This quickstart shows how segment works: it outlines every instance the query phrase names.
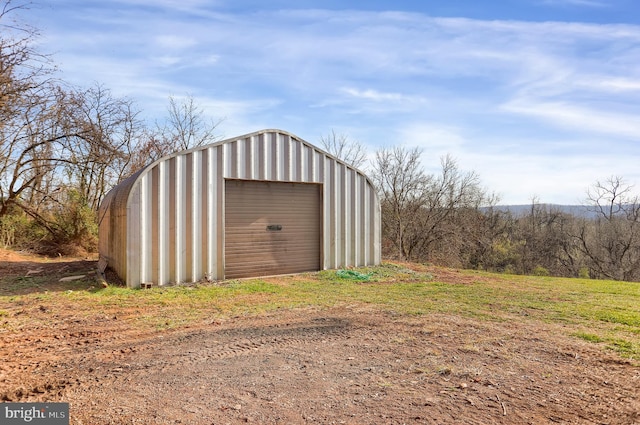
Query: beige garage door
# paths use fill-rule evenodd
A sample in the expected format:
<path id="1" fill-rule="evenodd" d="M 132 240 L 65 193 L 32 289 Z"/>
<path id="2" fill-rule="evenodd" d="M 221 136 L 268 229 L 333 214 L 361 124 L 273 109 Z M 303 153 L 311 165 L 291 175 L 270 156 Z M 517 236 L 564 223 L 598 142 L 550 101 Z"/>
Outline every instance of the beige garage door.
<path id="1" fill-rule="evenodd" d="M 226 180 L 225 188 L 225 278 L 233 278 L 272 275 L 320 270 L 321 201 L 321 185 L 315 184 Z"/>

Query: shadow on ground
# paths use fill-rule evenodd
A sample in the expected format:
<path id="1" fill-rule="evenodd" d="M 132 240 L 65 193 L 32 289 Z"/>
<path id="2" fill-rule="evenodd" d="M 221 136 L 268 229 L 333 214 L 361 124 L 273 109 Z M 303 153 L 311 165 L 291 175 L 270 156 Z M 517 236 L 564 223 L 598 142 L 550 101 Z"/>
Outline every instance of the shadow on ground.
<path id="1" fill-rule="evenodd" d="M 0 261 L 0 296 L 23 295 L 33 293 L 58 291 L 92 289 L 97 286 L 96 275 L 97 261 L 72 259 L 66 260 L 57 260 L 35 259 L 22 261 Z M 59 281 L 66 277 L 75 277 L 84 276 L 75 280 Z"/>

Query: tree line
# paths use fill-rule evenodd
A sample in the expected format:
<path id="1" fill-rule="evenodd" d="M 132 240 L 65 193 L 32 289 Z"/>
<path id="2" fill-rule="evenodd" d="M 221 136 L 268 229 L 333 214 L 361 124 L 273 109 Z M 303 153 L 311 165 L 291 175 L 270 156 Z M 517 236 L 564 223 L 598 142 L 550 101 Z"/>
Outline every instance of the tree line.
<path id="1" fill-rule="evenodd" d="M 446 157 L 441 160 L 441 172 L 436 175 L 425 174 L 418 163 L 419 151 L 394 148 L 377 151 L 370 173 L 379 190 L 382 208 L 383 256 L 392 258 L 465 268 L 524 274 L 601 278 L 630 281 L 640 281 L 640 200 L 621 177 L 612 177 L 604 181 L 595 183 L 587 192 L 585 203 L 588 214 L 579 215 L 568 213 L 553 205 L 540 204 L 534 199 L 526 213 L 496 207 L 498 197 L 484 189 L 475 173 L 461 171 L 453 158 Z"/>
<path id="2" fill-rule="evenodd" d="M 97 212 L 100 201 L 109 189 L 151 162 L 169 153 L 211 143 L 221 138 L 216 132 L 221 121 L 209 119 L 191 96 L 181 99 L 169 97 L 166 116 L 151 125 L 142 120 L 133 100 L 114 96 L 110 90 L 99 84 L 86 88 L 75 87 L 59 79 L 51 58 L 37 50 L 35 40 L 38 34 L 36 29 L 16 21 L 13 16 L 25 6 L 0 0 L 0 246 L 32 250 L 49 254 L 75 254 L 95 251 L 97 247 Z M 483 187 L 478 174 L 461 170 L 453 157 L 441 157 L 439 173 L 427 174 L 421 165 L 421 150 L 400 147 L 380 148 L 368 162 L 364 145 L 332 130 L 318 141 L 328 152 L 358 168 L 366 168 L 378 190 L 381 202 L 383 257 L 393 259 L 431 263 L 455 267 L 527 274 L 600 278 L 640 281 L 640 199 L 620 176 L 596 183 L 587 191 L 585 203 L 591 210 L 588 216 L 574 215 L 533 200 L 527 213 L 516 213 L 496 207 L 500 198 Z"/>
<path id="3" fill-rule="evenodd" d="M 427 175 L 420 162 L 422 151 L 418 148 L 391 147 L 379 149 L 370 163 L 366 163 L 366 151 L 363 144 L 333 132 L 320 140 L 326 150 L 357 167 L 365 167 L 377 188 L 381 201 L 383 257 L 397 260 L 429 263 L 453 267 L 522 274 L 640 281 L 640 197 L 622 177 L 613 176 L 586 189 L 583 213 L 568 213 L 557 206 L 539 203 L 535 197 L 525 212 L 498 207 L 499 197 L 485 189 L 476 173 L 462 171 L 452 156 L 441 157 L 439 173 Z"/>

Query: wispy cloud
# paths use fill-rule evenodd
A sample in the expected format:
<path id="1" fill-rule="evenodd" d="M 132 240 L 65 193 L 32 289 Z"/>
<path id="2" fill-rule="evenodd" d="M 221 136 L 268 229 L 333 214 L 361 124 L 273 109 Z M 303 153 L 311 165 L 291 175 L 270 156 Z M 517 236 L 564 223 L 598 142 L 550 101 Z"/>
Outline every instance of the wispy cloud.
<path id="1" fill-rule="evenodd" d="M 598 80 L 595 79 L 587 80 L 584 85 L 588 86 L 596 90 L 600 89 L 601 90 L 616 92 L 633 92 L 640 91 L 640 79 L 633 79 L 621 77 L 613 77 L 613 78 Z"/>
<path id="2" fill-rule="evenodd" d="M 608 112 L 603 109 L 595 109 L 579 106 L 575 104 L 556 102 L 539 102 L 526 99 L 520 99 L 504 105 L 504 110 L 532 116 L 569 129 L 583 133 L 597 132 L 607 136 L 618 136 L 634 140 L 640 135 L 640 123 L 635 115 L 630 115 L 626 113 L 614 113 Z"/>
<path id="3" fill-rule="evenodd" d="M 343 88 L 342 91 L 350 96 L 360 99 L 373 101 L 377 102 L 384 101 L 399 101 L 408 100 L 409 96 L 405 96 L 399 93 L 388 93 L 382 92 L 372 89 L 359 90 L 354 88 Z"/>
<path id="4" fill-rule="evenodd" d="M 398 143 L 423 146 L 432 158 L 448 153 L 461 158 L 461 164 L 476 169 L 500 191 L 514 193 L 506 173 L 519 171 L 523 190 L 544 194 L 561 175 L 568 187 L 586 187 L 584 165 L 597 156 L 603 157 L 613 142 L 620 150 L 633 151 L 640 130 L 638 94 L 640 87 L 640 26 L 634 25 L 441 18 L 419 13 L 313 9 L 297 10 L 240 10 L 232 2 L 196 0 L 119 0 L 110 5 L 72 0 L 61 0 L 38 19 L 45 22 L 43 46 L 55 54 L 66 79 L 79 84 L 100 81 L 120 95 L 134 97 L 148 114 L 162 113 L 167 96 L 192 93 L 204 101 L 212 115 L 225 118 L 225 133 L 245 133 L 268 125 L 315 137 L 332 128 L 349 128 L 359 140 L 373 147 Z M 602 0 L 555 0 L 545 4 L 593 8 L 607 6 Z M 640 179 L 638 168 L 623 160 L 614 171 Z M 576 173 L 562 169 L 556 156 L 562 147 L 565 160 L 570 155 Z M 555 170 L 548 180 L 540 174 L 545 170 Z M 580 148 L 570 152 L 568 145 L 580 142 Z"/>

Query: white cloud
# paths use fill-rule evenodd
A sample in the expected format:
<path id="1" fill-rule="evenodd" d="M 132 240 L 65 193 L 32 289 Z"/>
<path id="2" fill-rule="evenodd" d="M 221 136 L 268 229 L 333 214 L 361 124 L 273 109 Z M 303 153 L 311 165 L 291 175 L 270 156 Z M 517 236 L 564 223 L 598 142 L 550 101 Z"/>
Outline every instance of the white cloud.
<path id="1" fill-rule="evenodd" d="M 630 115 L 626 113 L 613 113 L 600 109 L 594 109 L 563 102 L 550 102 L 521 99 L 504 104 L 505 111 L 528 115 L 539 118 L 563 127 L 581 132 L 596 132 L 612 136 L 617 136 L 636 140 L 640 134 L 640 122 L 635 115 Z"/>
<path id="2" fill-rule="evenodd" d="M 619 92 L 640 91 L 640 79 L 633 79 L 621 77 L 614 77 L 612 78 L 606 78 L 602 80 L 598 81 L 592 81 L 589 85 L 594 88 L 598 88 L 606 90 L 611 90 L 615 92 Z"/>
<path id="3" fill-rule="evenodd" d="M 407 100 L 410 98 L 399 93 L 387 93 L 378 91 L 374 89 L 359 90 L 354 88 L 343 88 L 341 91 L 347 94 L 352 97 L 367 100 L 378 102 L 383 101 L 400 101 Z"/>

